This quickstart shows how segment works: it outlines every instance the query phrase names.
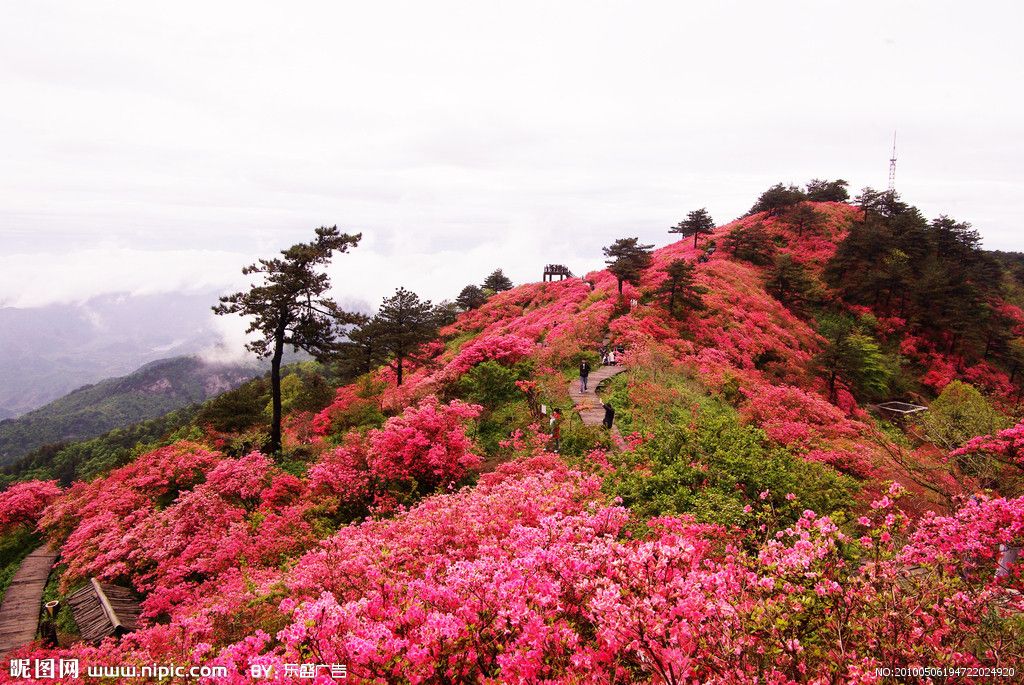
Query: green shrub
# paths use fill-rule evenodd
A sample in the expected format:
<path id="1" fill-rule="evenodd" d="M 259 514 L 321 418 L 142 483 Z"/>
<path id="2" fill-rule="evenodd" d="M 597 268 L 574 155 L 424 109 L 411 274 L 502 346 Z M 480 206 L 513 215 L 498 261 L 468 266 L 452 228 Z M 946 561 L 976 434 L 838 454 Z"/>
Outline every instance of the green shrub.
<path id="1" fill-rule="evenodd" d="M 469 402 L 480 405 L 487 409 L 495 409 L 504 404 L 522 398 L 522 393 L 515 385 L 516 381 L 530 378 L 532 371 L 532 365 L 526 362 L 520 362 L 510 368 L 492 359 L 478 364 L 465 373 L 456 383 L 455 390 L 457 396 Z"/>
<path id="2" fill-rule="evenodd" d="M 702 521 L 732 525 L 742 524 L 750 518 L 742 509 L 748 504 L 766 504 L 792 513 L 790 520 L 795 519 L 798 509 L 810 508 L 820 513 L 838 512 L 850 506 L 856 486 L 853 480 L 823 465 L 807 462 L 779 447 L 768 445 L 761 430 L 740 424 L 736 412 L 720 402 L 709 401 L 690 419 L 666 421 L 647 442 L 635 451 L 617 455 L 617 472 L 606 480 L 606 487 L 611 495 L 619 496 L 640 518 L 666 514 L 690 513 Z M 795 508 L 785 497 L 791 492 L 800 506 Z M 760 500 L 759 493 L 770 492 L 767 500 Z"/>

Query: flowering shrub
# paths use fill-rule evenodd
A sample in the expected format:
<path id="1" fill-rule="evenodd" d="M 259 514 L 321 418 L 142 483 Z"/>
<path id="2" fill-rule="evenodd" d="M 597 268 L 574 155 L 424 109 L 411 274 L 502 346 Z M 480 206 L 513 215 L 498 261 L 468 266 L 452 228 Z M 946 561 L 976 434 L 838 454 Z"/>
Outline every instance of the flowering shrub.
<path id="1" fill-rule="evenodd" d="M 511 335 L 483 336 L 466 345 L 445 368 L 441 373 L 442 377 L 453 379 L 459 378 L 471 368 L 484 360 L 492 360 L 509 364 L 520 360 L 530 355 L 534 348 L 534 342 L 526 337 Z"/>
<path id="2" fill-rule="evenodd" d="M 55 481 L 45 481 L 33 480 L 15 484 L 6 490 L 0 493 L 0 536 L 19 526 L 34 528 L 45 507 L 60 494 L 61 490 Z"/>
<path id="3" fill-rule="evenodd" d="M 90 664 L 202 663 L 228 666 L 227 683 L 252 683 L 251 665 L 271 666 L 282 683 L 284 663 L 345 663 L 353 682 L 622 683 L 877 683 L 876 667 L 1009 665 L 1022 659 L 1021 569 L 1013 564 L 996 578 L 999 548 L 1024 544 L 1024 499 L 980 497 L 916 520 L 900 508 L 924 510 L 915 494 L 880 482 L 900 467 L 867 440 L 869 428 L 852 395 L 840 387 L 834 406 L 810 367 L 823 342 L 811 326 L 765 291 L 766 271 L 718 253 L 693 265 L 707 308 L 680 322 L 647 298 L 673 259 L 696 261 L 702 250 L 683 240 L 655 252 L 651 268 L 619 298 L 614 277 L 603 271 L 556 283 L 529 284 L 493 296 L 444 330 L 452 339 L 426 344 L 400 387 L 386 367 L 338 390 L 333 403 L 318 415 L 291 415 L 288 442 L 312 462 L 303 476 L 285 472 L 259 451 L 233 459 L 190 442 L 153 451 L 95 481 L 59 492 L 52 483 L 23 484 L 0 495 L 0 525 L 38 524 L 62 550 L 66 586 L 88 575 L 128 582 L 145 595 L 140 629 L 116 642 L 51 650 L 24 648 L 20 656 L 79 658 Z M 612 383 L 623 439 L 618 450 L 594 449 L 594 436 L 581 431 L 578 469 L 546 451 L 550 436 L 541 430 L 540 402 L 565 406 L 565 364 L 600 345 L 605 336 L 629 349 L 621 359 L 631 372 Z M 876 318 L 879 337 L 899 349 L 936 389 L 962 376 L 997 394 L 1008 394 L 1009 381 L 998 367 L 945 355 L 895 316 Z M 761 222 L 771 241 L 816 279 L 857 210 L 837 202 L 814 205 L 827 220 L 801 236 L 783 218 L 755 214 L 716 231 Z M 519 424 L 461 401 L 441 402 L 496 369 L 522 416 Z M 1022 465 L 1023 425 L 970 441 L 953 456 L 984 455 L 1016 469 Z M 503 463 L 473 486 L 455 489 L 477 465 L 485 420 L 499 421 Z M 302 464 L 295 459 L 284 467 L 301 475 Z"/>
<path id="4" fill-rule="evenodd" d="M 481 458 L 472 452 L 472 443 L 465 431 L 465 423 L 479 416 L 480 407 L 455 400 L 445 405 L 432 396 L 420 402 L 417 406 L 408 408 L 402 415 L 388 420 L 382 429 L 371 431 L 368 437 L 369 468 L 377 478 L 390 481 L 414 479 L 431 487 L 447 484 L 459 480 L 469 468 L 479 464 Z"/>
<path id="5" fill-rule="evenodd" d="M 784 445 L 810 445 L 822 436 L 832 438 L 857 436 L 857 427 L 849 421 L 841 410 L 820 397 L 793 386 L 761 386 L 756 393 L 750 391 L 747 403 L 742 411 L 745 418 L 763 428 L 770 438 Z"/>

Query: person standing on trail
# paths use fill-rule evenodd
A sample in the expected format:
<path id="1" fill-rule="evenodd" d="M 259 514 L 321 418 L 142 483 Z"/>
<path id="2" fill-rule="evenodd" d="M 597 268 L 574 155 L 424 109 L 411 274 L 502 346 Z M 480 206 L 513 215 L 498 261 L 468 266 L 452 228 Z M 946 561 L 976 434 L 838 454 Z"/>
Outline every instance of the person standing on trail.
<path id="1" fill-rule="evenodd" d="M 560 451 L 560 436 L 562 420 L 562 410 L 555 408 L 549 420 L 551 431 L 551 440 L 554 452 L 557 453 Z"/>
<path id="2" fill-rule="evenodd" d="M 610 403 L 603 403 L 605 415 L 602 423 L 605 428 L 609 430 L 612 428 L 615 413 L 614 409 Z"/>
<path id="3" fill-rule="evenodd" d="M 588 388 L 588 378 L 591 368 L 589 364 L 586 360 L 582 360 L 579 367 L 580 389 L 580 393 L 585 393 Z"/>

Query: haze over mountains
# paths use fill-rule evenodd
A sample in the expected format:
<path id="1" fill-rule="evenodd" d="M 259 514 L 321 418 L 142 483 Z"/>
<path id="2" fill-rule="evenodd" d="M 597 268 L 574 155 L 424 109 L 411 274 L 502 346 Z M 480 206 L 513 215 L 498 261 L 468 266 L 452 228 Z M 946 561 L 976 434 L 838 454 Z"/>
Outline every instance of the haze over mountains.
<path id="1" fill-rule="evenodd" d="M 242 363 L 222 363 L 207 361 L 197 356 L 182 356 L 149 363 L 130 374 L 81 387 L 54 401 L 14 419 L 0 420 L 0 464 L 8 463 L 43 445 L 92 438 L 113 429 L 164 415 L 174 410 L 221 394 L 262 373 L 262 369 L 252 360 Z"/>
<path id="2" fill-rule="evenodd" d="M 148 362 L 214 349 L 220 338 L 209 309 L 216 300 L 216 293 L 172 293 L 134 296 L 113 294 L 99 296 L 78 304 L 55 304 L 34 308 L 0 307 L 0 380 L 0 419 L 17 416 L 43 405 L 83 385 L 131 373 Z"/>

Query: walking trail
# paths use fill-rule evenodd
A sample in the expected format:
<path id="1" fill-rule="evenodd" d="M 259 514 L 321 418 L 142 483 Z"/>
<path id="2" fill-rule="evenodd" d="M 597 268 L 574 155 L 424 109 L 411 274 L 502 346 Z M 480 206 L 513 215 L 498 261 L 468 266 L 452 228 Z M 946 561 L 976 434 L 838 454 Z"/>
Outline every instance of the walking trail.
<path id="1" fill-rule="evenodd" d="M 43 593 L 50 572 L 58 553 L 46 545 L 42 545 L 27 556 L 17 570 L 0 604 L 0 655 L 5 654 L 34 640 L 37 631 Z"/>
<path id="2" fill-rule="evenodd" d="M 626 367 L 619 365 L 603 366 L 589 373 L 588 382 L 588 388 L 586 392 L 580 392 L 580 384 L 578 378 L 573 379 L 569 385 L 569 395 L 575 406 L 584 424 L 590 426 L 600 426 L 604 418 L 604 409 L 600 399 L 596 393 L 598 386 L 604 381 L 625 371 Z M 621 437 L 613 421 L 612 435 L 617 444 L 621 442 Z"/>

